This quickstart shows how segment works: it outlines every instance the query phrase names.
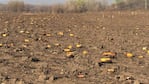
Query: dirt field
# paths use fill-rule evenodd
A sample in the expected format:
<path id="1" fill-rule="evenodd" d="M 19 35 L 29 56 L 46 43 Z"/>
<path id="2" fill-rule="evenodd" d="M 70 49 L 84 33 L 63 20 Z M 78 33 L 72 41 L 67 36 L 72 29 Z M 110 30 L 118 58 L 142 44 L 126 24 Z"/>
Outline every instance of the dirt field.
<path id="1" fill-rule="evenodd" d="M 100 13 L 93 13 L 71 14 L 9 14 L 1 13 L 0 16 L 0 84 L 149 84 L 149 20 L 149 12 L 136 12 L 138 13 L 130 12 L 102 12 Z"/>

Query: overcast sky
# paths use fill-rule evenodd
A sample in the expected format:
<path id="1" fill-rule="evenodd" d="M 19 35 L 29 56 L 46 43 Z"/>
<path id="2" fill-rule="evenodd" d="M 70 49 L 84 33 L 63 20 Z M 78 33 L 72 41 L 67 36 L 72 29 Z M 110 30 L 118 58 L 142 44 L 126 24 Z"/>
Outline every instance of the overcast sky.
<path id="1" fill-rule="evenodd" d="M 63 3 L 67 0 L 22 0 L 26 2 L 24 3 L 38 4 L 36 5 L 45 4 L 52 4 L 59 3 Z M 10 0 L 0 0 L 0 3 L 6 3 Z M 110 3 L 111 3 L 115 0 L 108 0 L 109 2 Z"/>

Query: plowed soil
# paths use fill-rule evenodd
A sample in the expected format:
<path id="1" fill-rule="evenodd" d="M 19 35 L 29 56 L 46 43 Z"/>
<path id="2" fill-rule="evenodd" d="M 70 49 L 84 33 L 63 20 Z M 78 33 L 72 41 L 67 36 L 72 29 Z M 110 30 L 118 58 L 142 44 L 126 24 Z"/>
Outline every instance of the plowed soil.
<path id="1" fill-rule="evenodd" d="M 22 13 L 18 14 L 10 13 L 1 13 L 0 16 L 0 84 L 149 84 L 149 12 L 102 12 L 98 13 L 92 13 L 70 14 L 36 14 Z M 114 57 L 110 58 L 110 62 L 103 62 L 99 60 L 104 57 L 109 58 L 101 54 L 105 52 L 110 52 L 115 53 Z M 65 51 L 67 46 L 72 46 L 71 50 Z M 125 55 L 128 53 L 133 56 L 128 57 Z M 67 56 L 69 52 L 74 54 Z M 78 46 L 75 45 L 82 45 Z"/>

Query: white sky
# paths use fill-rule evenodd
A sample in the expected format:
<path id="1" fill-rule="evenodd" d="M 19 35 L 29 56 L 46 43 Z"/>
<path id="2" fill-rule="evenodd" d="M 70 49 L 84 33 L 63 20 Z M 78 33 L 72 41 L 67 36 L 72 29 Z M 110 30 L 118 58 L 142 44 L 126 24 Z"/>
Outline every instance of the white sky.
<path id="1" fill-rule="evenodd" d="M 25 2 L 25 3 L 38 4 L 38 5 L 43 4 L 47 4 L 45 5 L 49 4 L 62 3 L 63 3 L 68 0 L 24 0 Z M 0 0 L 0 3 L 6 3 L 10 0 Z M 108 0 L 109 4 L 110 3 L 114 2 L 114 0 Z M 104 1 L 105 0 L 103 0 L 103 1 Z"/>

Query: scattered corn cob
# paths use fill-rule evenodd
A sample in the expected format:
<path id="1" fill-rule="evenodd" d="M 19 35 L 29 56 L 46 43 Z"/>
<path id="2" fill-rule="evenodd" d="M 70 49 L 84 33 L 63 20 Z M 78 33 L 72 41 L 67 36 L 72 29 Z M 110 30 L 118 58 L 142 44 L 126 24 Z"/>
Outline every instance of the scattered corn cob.
<path id="1" fill-rule="evenodd" d="M 1 35 L 4 37 L 9 36 L 5 33 Z"/>
<path id="2" fill-rule="evenodd" d="M 138 56 L 139 59 L 140 57 L 140 59 L 145 57 L 143 56 Z"/>
<path id="3" fill-rule="evenodd" d="M 142 50 L 146 51 L 147 49 L 147 47 L 143 47 Z"/>
<path id="4" fill-rule="evenodd" d="M 47 48 L 51 48 L 51 45 L 47 45 Z"/>
<path id="5" fill-rule="evenodd" d="M 22 31 L 21 29 L 20 33 L 24 33 L 23 29 Z"/>
<path id="6" fill-rule="evenodd" d="M 70 52 L 71 50 L 67 48 L 63 50 L 66 52 Z"/>
<path id="7" fill-rule="evenodd" d="M 73 37 L 75 35 L 73 34 L 69 34 L 70 37 Z"/>
<path id="8" fill-rule="evenodd" d="M 29 39 L 24 39 L 25 42 L 30 42 Z"/>
<path id="9" fill-rule="evenodd" d="M 85 50 L 81 53 L 83 53 L 83 55 L 87 55 L 88 53 L 89 52 Z"/>
<path id="10" fill-rule="evenodd" d="M 107 63 L 112 62 L 111 58 L 100 58 L 100 62 L 103 63 Z"/>
<path id="11" fill-rule="evenodd" d="M 105 56 L 109 56 L 112 57 L 116 56 L 116 53 L 112 52 L 105 52 L 101 55 Z"/>
<path id="12" fill-rule="evenodd" d="M 69 58 L 75 57 L 74 56 L 74 52 L 66 52 L 66 56 Z"/>
<path id="13" fill-rule="evenodd" d="M 82 74 L 80 74 L 76 76 L 79 78 L 84 78 L 86 76 Z"/>
<path id="14" fill-rule="evenodd" d="M 126 55 L 129 59 L 130 58 L 134 56 L 132 53 L 126 53 Z"/>
<path id="15" fill-rule="evenodd" d="M 70 45 L 69 44 L 68 49 L 72 49 L 72 46 Z"/>
<path id="16" fill-rule="evenodd" d="M 4 46 L 2 45 L 4 44 L 0 43 L 0 47 Z"/>
<path id="17" fill-rule="evenodd" d="M 76 46 L 77 48 L 81 48 L 83 46 L 81 44 L 77 44 Z"/>
<path id="18" fill-rule="evenodd" d="M 64 34 L 63 32 L 58 32 L 57 34 L 61 36 L 65 35 Z"/>
<path id="19" fill-rule="evenodd" d="M 53 44 L 56 46 L 60 46 L 60 44 L 58 43 Z"/>
<path id="20" fill-rule="evenodd" d="M 52 35 L 50 34 L 46 34 L 47 37 L 50 37 Z"/>
<path id="21" fill-rule="evenodd" d="M 115 69 L 109 69 L 106 71 L 111 72 L 113 72 L 111 73 L 115 72 Z"/>
<path id="22" fill-rule="evenodd" d="M 149 54 L 149 50 L 147 50 L 148 55 Z"/>

